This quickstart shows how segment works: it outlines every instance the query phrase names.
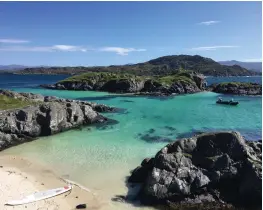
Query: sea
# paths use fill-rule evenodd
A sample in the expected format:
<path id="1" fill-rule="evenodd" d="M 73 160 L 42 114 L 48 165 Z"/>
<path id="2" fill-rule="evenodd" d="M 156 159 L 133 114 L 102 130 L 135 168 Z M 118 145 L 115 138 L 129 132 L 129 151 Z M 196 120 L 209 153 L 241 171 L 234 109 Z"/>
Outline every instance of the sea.
<path id="1" fill-rule="evenodd" d="M 68 131 L 48 137 L 42 137 L 35 141 L 16 146 L 1 152 L 3 154 L 17 155 L 27 158 L 36 160 L 50 168 L 58 175 L 70 179 L 83 185 L 99 196 L 98 202 L 105 203 L 99 209 L 113 210 L 130 209 L 149 209 L 136 203 L 125 203 L 113 201 L 117 195 L 126 195 L 132 192 L 126 182 L 131 170 L 138 166 L 144 158 L 153 156 L 168 143 L 184 137 L 189 137 L 197 132 L 204 131 L 234 130 L 239 132 L 248 140 L 252 141 L 261 139 L 262 129 L 262 96 L 240 96 L 222 95 L 210 92 L 206 92 L 170 97 L 142 97 L 122 96 L 104 92 L 82 91 L 51 90 L 40 88 L 39 84 L 52 84 L 69 76 L 65 75 L 22 75 L 0 74 L 0 89 L 7 89 L 22 92 L 29 92 L 72 99 L 90 101 L 117 107 L 123 110 L 117 113 L 108 113 L 104 115 L 119 122 L 118 123 L 101 126 L 87 126 L 80 129 Z M 262 84 L 262 77 L 206 77 L 208 84 L 229 81 L 252 82 Z M 220 105 L 215 103 L 219 95 L 224 99 L 233 98 L 241 103 L 237 106 Z"/>

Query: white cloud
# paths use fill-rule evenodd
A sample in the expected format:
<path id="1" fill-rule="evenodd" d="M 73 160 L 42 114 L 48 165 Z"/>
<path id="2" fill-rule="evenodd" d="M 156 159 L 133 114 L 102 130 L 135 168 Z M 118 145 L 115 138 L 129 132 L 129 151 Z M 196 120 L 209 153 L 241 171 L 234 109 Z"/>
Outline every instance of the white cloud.
<path id="1" fill-rule="evenodd" d="M 200 25 L 206 25 L 207 26 L 215 24 L 220 22 L 222 21 L 206 21 L 198 23 Z"/>
<path id="2" fill-rule="evenodd" d="M 199 47 L 189 49 L 189 50 L 194 51 L 204 51 L 215 50 L 223 48 L 236 48 L 240 46 L 233 46 L 229 45 L 229 46 L 227 45 L 225 46 L 213 46 Z"/>
<path id="3" fill-rule="evenodd" d="M 262 62 L 262 58 L 253 58 L 251 59 L 245 59 L 244 62 Z"/>
<path id="4" fill-rule="evenodd" d="M 88 49 L 79 46 L 65 45 L 54 45 L 52 46 L 36 46 L 28 47 L 20 46 L 16 46 L 0 47 L 0 51 L 4 51 L 21 52 L 52 52 L 56 51 L 71 52 L 78 52 L 76 51 L 86 52 L 87 50 Z"/>
<path id="5" fill-rule="evenodd" d="M 62 51 L 79 51 L 86 52 L 87 50 L 88 49 L 79 46 L 65 45 L 55 45 L 51 47 L 53 50 Z"/>
<path id="6" fill-rule="evenodd" d="M 0 43 L 11 44 L 17 44 L 28 43 L 31 41 L 26 40 L 12 39 L 0 39 Z"/>
<path id="7" fill-rule="evenodd" d="M 29 46 L 14 45 L 10 46 L 0 46 L 0 51 L 20 52 L 81 52 L 94 51 L 113 52 L 118 54 L 119 55 L 127 55 L 131 52 L 139 52 L 146 51 L 146 49 L 125 48 L 117 47 L 113 47 L 93 48 L 88 48 L 80 46 L 68 45 L 63 45 L 43 46 Z"/>
<path id="8" fill-rule="evenodd" d="M 128 55 L 128 53 L 133 52 L 139 52 L 146 51 L 146 49 L 141 49 L 129 48 L 113 47 L 106 47 L 99 49 L 99 51 L 110 52 L 114 52 L 118 54 L 119 55 Z"/>

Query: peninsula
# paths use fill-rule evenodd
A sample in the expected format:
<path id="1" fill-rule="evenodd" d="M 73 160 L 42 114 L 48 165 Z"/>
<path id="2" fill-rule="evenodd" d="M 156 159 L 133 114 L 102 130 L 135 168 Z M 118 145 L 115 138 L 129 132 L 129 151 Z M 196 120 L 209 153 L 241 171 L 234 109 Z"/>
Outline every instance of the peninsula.
<path id="1" fill-rule="evenodd" d="M 45 96 L 28 93 L 18 93 L 6 90 L 0 90 L 0 151 L 12 146 L 20 144 L 24 142 L 31 141 L 41 136 L 47 136 L 70 129 L 79 127 L 83 125 L 100 124 L 106 123 L 111 120 L 98 113 L 100 112 L 112 112 L 116 111 L 116 108 L 89 102 L 57 98 L 52 96 Z"/>

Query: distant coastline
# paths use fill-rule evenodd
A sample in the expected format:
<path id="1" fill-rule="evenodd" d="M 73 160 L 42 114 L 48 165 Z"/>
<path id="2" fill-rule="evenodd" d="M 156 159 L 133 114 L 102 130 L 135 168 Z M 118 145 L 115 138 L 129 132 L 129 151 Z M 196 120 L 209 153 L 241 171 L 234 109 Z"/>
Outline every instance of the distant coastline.
<path id="1" fill-rule="evenodd" d="M 33 67 L 16 70 L 3 69 L 2 71 L 9 72 L 16 74 L 39 74 L 62 75 L 72 75 L 90 72 L 97 72 L 124 73 L 133 74 L 139 76 L 167 75 L 173 74 L 181 70 L 186 70 L 195 71 L 206 76 L 254 76 L 263 74 L 260 72 L 249 70 L 239 65 L 223 65 L 209 58 L 204 57 L 197 55 L 192 56 L 190 55 L 171 55 L 169 56 L 164 56 L 141 63 L 126 65 L 95 66 L 91 67 L 78 66 L 72 67 L 47 67 L 43 66 L 39 67 Z"/>

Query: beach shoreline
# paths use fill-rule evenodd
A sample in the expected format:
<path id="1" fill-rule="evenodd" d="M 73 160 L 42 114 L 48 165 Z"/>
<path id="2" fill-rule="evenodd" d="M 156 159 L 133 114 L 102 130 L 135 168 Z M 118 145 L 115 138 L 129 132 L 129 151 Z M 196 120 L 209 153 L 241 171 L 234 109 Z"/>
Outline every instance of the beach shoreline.
<path id="1" fill-rule="evenodd" d="M 14 209 L 14 207 L 5 205 L 4 204 L 11 200 L 20 199 L 24 196 L 26 196 L 36 192 L 60 187 L 66 186 L 67 184 L 62 178 L 58 176 L 51 170 L 34 161 L 34 162 L 23 157 L 11 155 L 0 155 L 0 184 L 1 188 L 0 205 L 0 209 L 7 210 Z M 63 194 L 47 199 L 27 204 L 16 206 L 15 205 L 15 209 L 27 209 L 31 210 L 42 209 L 55 210 L 59 209 L 68 210 L 74 209 L 79 204 L 87 204 L 87 209 L 100 209 L 104 204 L 100 200 L 95 193 L 83 189 L 76 185 L 72 185 L 72 190 Z"/>

